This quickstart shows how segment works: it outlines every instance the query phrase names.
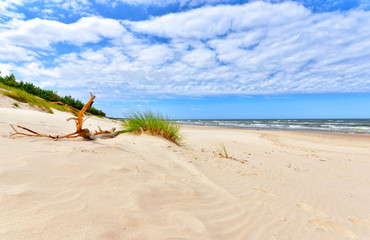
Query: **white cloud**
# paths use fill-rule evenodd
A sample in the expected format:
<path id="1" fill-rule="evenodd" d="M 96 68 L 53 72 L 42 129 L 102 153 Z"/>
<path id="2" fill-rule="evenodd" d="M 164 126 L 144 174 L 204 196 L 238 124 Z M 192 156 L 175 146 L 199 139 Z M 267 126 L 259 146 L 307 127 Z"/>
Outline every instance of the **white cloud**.
<path id="1" fill-rule="evenodd" d="M 115 38 L 123 35 L 125 30 L 120 24 L 119 21 L 92 16 L 93 17 L 85 17 L 74 23 L 68 24 L 50 20 L 44 20 L 38 18 L 26 21 L 15 19 L 9 22 L 7 26 L 1 28 L 0 37 L 0 43 L 6 43 L 18 46 L 32 47 L 49 49 L 53 43 L 62 42 L 66 42 L 71 44 L 80 45 L 90 42 L 94 43 L 99 41 L 103 38 Z"/>
<path id="2" fill-rule="evenodd" d="M 51 69 L 45 67 L 39 62 L 31 62 L 26 64 L 25 64 L 22 69 L 19 69 L 18 72 L 19 72 L 23 75 L 33 76 L 35 78 L 42 77 L 40 78 L 46 79 L 50 78 L 53 79 L 58 77 L 61 75 Z"/>
<path id="3" fill-rule="evenodd" d="M 3 18 L 22 18 L 25 16 L 21 13 L 17 13 L 15 10 L 16 6 L 20 6 L 24 4 L 24 2 L 28 2 L 29 1 L 15 0 L 0 0 L 0 20 Z"/>
<path id="4" fill-rule="evenodd" d="M 275 4 L 255 2 L 243 5 L 207 7 L 137 22 L 121 21 L 96 17 L 85 17 L 74 23 L 66 24 L 55 21 L 36 19 L 26 21 L 22 20 L 14 20 L 0 26 L 0 43 L 8 47 L 0 50 L 2 64 L 7 64 L 6 69 L 15 71 L 24 81 L 36 81 L 43 86 L 52 86 L 58 89 L 81 88 L 111 98 L 115 96 L 134 97 L 176 95 L 197 96 L 223 94 L 266 94 L 289 93 L 352 92 L 370 92 L 370 12 L 358 9 L 345 12 L 313 13 L 299 4 L 290 2 Z M 82 46 L 78 51 L 72 51 L 58 56 L 54 43 L 66 43 Z M 88 48 L 85 43 L 96 43 L 104 39 L 111 43 Z M 48 62 L 44 59 L 41 50 L 50 52 Z M 155 37 L 165 37 L 167 41 L 159 40 Z"/>
<path id="5" fill-rule="evenodd" d="M 167 61 L 171 61 L 174 57 L 174 54 L 172 50 L 167 46 L 163 44 L 159 44 L 155 45 L 135 45 L 129 48 L 130 50 L 129 54 L 136 59 L 136 63 L 137 62 L 143 63 L 141 67 L 144 67 L 148 65 L 152 67 L 161 65 L 167 62 Z"/>
<path id="6" fill-rule="evenodd" d="M 302 6 L 292 2 L 287 2 L 279 4 L 270 4 L 263 2 L 254 2 L 249 4 L 232 6 L 230 5 L 222 5 L 214 7 L 205 7 L 192 10 L 187 12 L 170 14 L 145 21 L 137 22 L 125 22 L 129 25 L 136 31 L 171 38 L 184 38 L 209 39 L 217 37 L 233 32 L 244 31 L 251 28 L 278 27 L 285 24 L 289 24 L 293 21 L 298 21 L 310 15 L 310 12 Z"/>
<path id="7" fill-rule="evenodd" d="M 204 49 L 196 49 L 192 50 L 187 53 L 185 53 L 182 59 L 183 62 L 188 64 L 193 67 L 202 69 L 203 68 L 208 68 L 217 67 L 216 63 L 215 52 L 210 50 L 211 49 L 206 49 L 202 48 Z"/>
<path id="8" fill-rule="evenodd" d="M 156 6 L 166 6 L 174 4 L 179 4 L 181 8 L 182 7 L 187 6 L 194 7 L 203 5 L 208 4 L 227 3 L 229 1 L 227 0 L 117 0 L 113 2 L 123 2 L 130 5 L 135 5 Z M 108 2 L 105 0 L 99 0 L 99 2 Z"/>
<path id="9" fill-rule="evenodd" d="M 32 61 L 36 59 L 37 55 L 36 53 L 25 48 L 3 43 L 0 49 L 0 56 L 1 61 L 8 61 L 18 63 L 16 62 L 28 61 Z"/>
<path id="10" fill-rule="evenodd" d="M 87 9 L 87 7 L 91 6 L 91 5 L 90 1 L 86 0 L 47 0 L 46 3 L 47 6 L 52 7 L 57 7 L 66 10 L 71 11 L 77 13 Z"/>
<path id="11" fill-rule="evenodd" d="M 61 10 L 68 11 L 68 15 L 75 14 L 82 16 L 86 16 L 90 12 L 92 12 L 90 8 L 92 5 L 92 1 L 86 0 L 46 0 L 42 1 L 36 0 L 0 0 L 0 18 L 7 18 L 14 19 L 12 18 L 23 19 L 25 16 L 21 13 L 17 12 L 17 7 L 22 7 L 27 8 L 28 11 L 31 11 L 37 14 L 44 13 L 40 15 L 50 18 L 61 17 L 64 15 L 59 12 Z"/>
<path id="12" fill-rule="evenodd" d="M 4 64 L 0 63 L 0 76 L 1 76 L 5 77 L 4 76 L 12 74 L 11 70 L 12 68 L 13 67 L 9 64 Z"/>

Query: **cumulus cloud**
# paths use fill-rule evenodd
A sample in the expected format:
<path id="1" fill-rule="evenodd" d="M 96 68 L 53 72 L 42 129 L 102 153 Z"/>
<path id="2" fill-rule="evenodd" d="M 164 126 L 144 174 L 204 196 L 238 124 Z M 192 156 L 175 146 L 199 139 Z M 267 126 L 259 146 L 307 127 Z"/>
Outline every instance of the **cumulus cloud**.
<path id="1" fill-rule="evenodd" d="M 21 13 L 17 13 L 15 10 L 17 6 L 21 6 L 26 1 L 18 0 L 0 0 L 0 20 L 3 18 L 22 18 L 25 16 Z"/>
<path id="2" fill-rule="evenodd" d="M 302 6 L 292 2 L 287 2 L 279 4 L 271 4 L 263 2 L 253 2 L 253 3 L 242 5 L 222 5 L 214 7 L 205 7 L 192 10 L 186 12 L 169 14 L 164 16 L 154 18 L 150 20 L 138 22 L 126 22 L 135 31 L 171 38 L 184 38 L 209 39 L 221 36 L 233 32 L 245 31 L 251 28 L 278 27 L 285 24 L 289 24 L 293 21 L 298 21 L 310 15 L 310 11 L 306 9 Z"/>
<path id="3" fill-rule="evenodd" d="M 46 16 L 50 18 L 60 17 L 65 14 L 60 13 L 60 10 L 68 11 L 68 14 L 76 14 L 82 16 L 86 15 L 86 13 L 93 12 L 91 9 L 92 5 L 92 1 L 86 0 L 46 0 L 42 1 L 36 0 L 0 0 L 0 18 L 11 19 L 15 18 L 19 19 L 23 19 L 25 17 L 24 14 L 18 12 L 19 7 L 27 8 L 27 10 L 35 14 L 39 14 L 39 16 Z"/>
<path id="4" fill-rule="evenodd" d="M 108 92 L 107 97 L 121 96 L 199 96 L 223 94 L 241 94 L 317 93 L 328 92 L 370 92 L 370 12 L 359 9 L 341 12 L 315 13 L 297 3 L 289 2 L 274 4 L 263 2 L 253 2 L 242 5 L 229 5 L 209 6 L 184 12 L 170 14 L 144 21 L 121 21 L 93 16 L 82 18 L 76 22 L 68 24 L 55 21 L 38 19 L 26 20 L 14 20 L 0 26 L 0 42 L 6 49 L 0 49 L 1 59 L 0 64 L 6 64 L 7 69 L 14 71 L 25 81 L 36 81 L 42 86 L 53 86 L 62 90 L 66 88 L 81 87 L 102 95 Z M 73 44 L 77 49 L 58 54 L 55 44 Z M 47 61 L 41 51 L 49 52 Z M 88 43 L 96 43 L 93 48 Z"/>
<path id="5" fill-rule="evenodd" d="M 9 44 L 3 43 L 1 48 L 0 49 L 0 55 L 1 61 L 7 61 L 16 63 L 24 61 L 32 61 L 36 59 L 37 55 L 36 53 L 32 51 L 22 47 L 15 46 L 11 44 Z"/>
<path id="6" fill-rule="evenodd" d="M 201 49 L 196 49 L 189 51 L 185 53 L 182 59 L 183 62 L 188 64 L 193 67 L 201 69 L 208 68 L 217 67 L 215 56 L 215 52 L 209 49 L 203 49 L 205 48 Z"/>
<path id="7" fill-rule="evenodd" d="M 199 6 L 207 4 L 213 4 L 230 2 L 227 0 L 115 0 L 118 2 L 123 2 L 127 4 L 134 5 L 158 6 L 166 6 L 174 4 L 178 4 L 181 7 L 187 6 L 192 7 Z M 99 0 L 104 2 L 107 0 Z"/>
<path id="8" fill-rule="evenodd" d="M 207 7 L 178 14 L 171 14 L 146 21 L 128 23 L 134 31 L 142 32 L 171 39 L 176 42 L 199 40 L 199 44 L 210 48 L 185 50 L 181 62 L 189 64 L 188 73 L 186 79 L 197 79 L 199 90 L 203 88 L 204 92 L 217 93 L 275 93 L 334 92 L 369 91 L 368 81 L 369 71 L 365 69 L 369 54 L 370 14 L 360 10 L 341 13 L 334 13 L 314 14 L 300 5 L 290 2 L 278 4 L 271 4 L 259 2 L 237 6 L 227 6 Z M 185 92 L 193 90 L 191 85 L 187 84 L 183 89 Z M 224 81 L 225 86 L 214 84 L 218 80 Z M 220 62 L 218 66 L 213 65 L 215 61 Z M 208 63 L 207 73 L 203 72 Z M 227 78 L 227 71 L 232 77 Z M 207 78 L 214 81 L 207 83 Z M 197 74 L 192 76 L 192 72 Z"/>
<path id="9" fill-rule="evenodd" d="M 57 7 L 66 10 L 71 11 L 76 13 L 77 12 L 83 11 L 87 9 L 89 9 L 87 8 L 93 4 L 88 0 L 46 0 L 45 2 L 48 7 Z"/>
<path id="10" fill-rule="evenodd" d="M 0 67 L 1 71 L 0 72 L 0 76 L 1 76 L 5 77 L 4 76 L 12 74 L 9 70 L 9 69 L 13 68 L 9 65 L 11 64 L 4 64 L 0 63 Z"/>
<path id="11" fill-rule="evenodd" d="M 114 38 L 124 34 L 124 28 L 120 25 L 119 21 L 92 16 L 93 17 L 85 17 L 74 23 L 70 24 L 65 24 L 57 21 L 38 19 L 40 18 L 32 19 L 27 21 L 15 19 L 10 21 L 8 25 L 1 28 L 0 37 L 0 42 L 20 46 L 42 48 L 50 48 L 52 43 L 65 42 L 77 45 L 81 45 L 90 42 L 97 42 L 104 38 Z"/>

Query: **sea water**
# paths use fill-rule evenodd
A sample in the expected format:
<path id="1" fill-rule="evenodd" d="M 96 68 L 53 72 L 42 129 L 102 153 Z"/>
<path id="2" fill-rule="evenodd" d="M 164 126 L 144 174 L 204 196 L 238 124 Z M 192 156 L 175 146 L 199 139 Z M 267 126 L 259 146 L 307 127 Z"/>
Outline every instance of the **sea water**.
<path id="1" fill-rule="evenodd" d="M 266 129 L 283 130 L 306 131 L 335 132 L 339 133 L 362 134 L 370 134 L 370 119 L 226 119 L 192 119 L 190 120 L 177 120 L 177 123 L 182 124 L 206 126 L 218 126 L 238 128 L 249 129 Z"/>

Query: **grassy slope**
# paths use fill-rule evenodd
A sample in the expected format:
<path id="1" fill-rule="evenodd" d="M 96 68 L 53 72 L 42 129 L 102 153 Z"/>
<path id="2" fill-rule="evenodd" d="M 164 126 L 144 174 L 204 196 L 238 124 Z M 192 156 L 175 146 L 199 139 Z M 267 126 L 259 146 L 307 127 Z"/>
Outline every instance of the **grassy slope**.
<path id="1" fill-rule="evenodd" d="M 0 88 L 4 89 L 5 90 L 0 90 L 2 95 L 10 97 L 17 101 L 25 103 L 27 103 L 31 106 L 37 106 L 44 110 L 44 111 L 49 113 L 53 113 L 52 108 L 56 109 L 57 110 L 67 112 L 72 112 L 70 111 L 72 110 L 67 107 L 61 105 L 50 103 L 39 98 L 22 90 L 16 88 L 10 87 L 1 83 L 0 84 Z"/>

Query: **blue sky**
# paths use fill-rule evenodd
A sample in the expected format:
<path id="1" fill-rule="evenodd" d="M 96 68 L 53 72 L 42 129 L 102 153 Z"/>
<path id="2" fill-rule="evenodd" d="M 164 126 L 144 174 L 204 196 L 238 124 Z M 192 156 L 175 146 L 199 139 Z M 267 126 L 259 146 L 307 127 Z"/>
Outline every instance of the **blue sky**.
<path id="1" fill-rule="evenodd" d="M 57 90 L 60 95 L 71 95 L 84 101 L 88 99 L 90 90 L 96 95 L 95 107 L 104 110 L 109 116 L 122 117 L 131 109 L 149 109 L 162 112 L 176 118 L 370 118 L 370 2 L 363 0 L 322 1 L 314 0 L 281 1 L 277 0 L 264 1 L 188 0 L 94 0 L 48 0 L 44 1 L 26 0 L 0 0 L 0 70 L 2 75 L 14 73 L 17 79 L 33 83 L 43 88 Z"/>

